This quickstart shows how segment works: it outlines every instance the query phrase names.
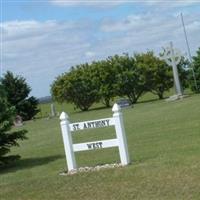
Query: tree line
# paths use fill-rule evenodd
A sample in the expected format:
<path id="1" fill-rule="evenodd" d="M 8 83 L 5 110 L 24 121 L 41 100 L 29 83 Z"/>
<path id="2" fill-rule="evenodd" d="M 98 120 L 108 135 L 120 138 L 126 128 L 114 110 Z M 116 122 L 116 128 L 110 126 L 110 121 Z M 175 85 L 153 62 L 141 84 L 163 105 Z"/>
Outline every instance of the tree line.
<path id="1" fill-rule="evenodd" d="M 51 86 L 51 92 L 54 99 L 60 103 L 65 102 L 73 103 L 75 107 L 85 111 L 91 107 L 93 103 L 101 101 L 106 107 L 109 107 L 114 97 L 119 96 L 124 97 L 126 96 L 132 104 L 136 103 L 141 96 L 148 92 L 150 92 L 158 96 L 159 100 L 164 98 L 164 93 L 173 87 L 173 76 L 172 67 L 167 65 L 167 63 L 159 57 L 155 55 L 153 51 L 149 51 L 145 53 L 135 54 L 131 56 L 127 54 L 111 56 L 104 60 L 99 61 L 95 61 L 89 64 L 87 63 L 74 66 L 68 72 L 64 73 L 57 77 Z M 183 89 L 187 87 L 191 87 L 191 89 L 197 92 L 200 90 L 194 87 L 191 72 L 188 68 L 190 65 L 189 61 L 183 56 L 178 66 L 179 76 Z M 200 69 L 197 59 L 200 55 L 200 50 L 198 50 L 197 55 L 194 59 L 193 67 L 195 68 L 196 75 L 200 73 L 198 70 Z M 200 74 L 196 77 L 199 81 Z M 198 80 L 198 85 L 200 84 Z"/>

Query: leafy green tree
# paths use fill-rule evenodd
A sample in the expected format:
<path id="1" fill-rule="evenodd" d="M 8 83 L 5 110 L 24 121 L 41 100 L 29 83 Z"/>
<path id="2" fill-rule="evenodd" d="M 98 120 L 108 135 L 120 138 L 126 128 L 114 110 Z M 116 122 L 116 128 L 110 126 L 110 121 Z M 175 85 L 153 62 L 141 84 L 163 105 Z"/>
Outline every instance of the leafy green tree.
<path id="1" fill-rule="evenodd" d="M 64 102 L 64 101 L 72 103 L 78 108 L 84 111 L 88 110 L 94 102 L 98 100 L 98 91 L 96 85 L 91 76 L 91 70 L 90 66 L 86 63 L 86 64 L 76 66 L 76 67 L 71 69 L 71 71 L 60 76 L 56 79 L 52 85 L 51 90 L 52 95 L 55 100 L 59 102 Z"/>
<path id="2" fill-rule="evenodd" d="M 182 56 L 180 61 L 178 65 L 177 66 L 180 80 L 182 89 L 184 90 L 184 89 L 189 87 L 189 72 L 188 67 L 190 64 L 188 60 L 189 59 L 187 59 L 183 56 Z"/>
<path id="3" fill-rule="evenodd" d="M 120 96 L 127 96 L 131 103 L 136 103 L 140 96 L 145 93 L 145 80 L 143 76 L 142 72 L 137 66 L 135 62 L 135 58 L 130 56 L 126 54 L 122 56 L 115 55 L 115 56 L 109 58 L 109 61 L 113 67 L 116 71 L 117 76 L 116 74 L 117 79 L 115 87 L 116 91 L 116 93 Z"/>
<path id="4" fill-rule="evenodd" d="M 91 65 L 92 72 L 91 73 L 92 77 L 91 77 L 98 90 L 98 94 L 99 98 L 106 107 L 110 107 L 111 101 L 116 95 L 115 84 L 116 86 L 116 71 L 109 59 L 105 60 L 104 60 L 97 62 L 93 62 Z"/>
<path id="5" fill-rule="evenodd" d="M 1 83 L 5 90 L 8 103 L 12 106 L 15 106 L 17 115 L 20 115 L 23 119 L 24 120 L 28 120 L 33 118 L 39 111 L 38 107 L 37 109 L 38 101 L 34 96 L 28 98 L 29 92 L 30 94 L 31 89 L 27 84 L 25 79 L 23 77 L 19 76 L 13 76 L 15 75 L 11 72 L 9 70 L 1 80 Z"/>
<path id="6" fill-rule="evenodd" d="M 68 101 L 69 96 L 68 98 L 66 90 L 70 87 L 68 86 L 69 84 L 69 74 L 67 73 L 63 73 L 63 74 L 57 77 L 54 81 L 51 86 L 51 94 L 53 98 L 53 100 L 58 101 L 56 102 L 62 103 L 66 101 L 67 102 L 71 102 L 70 98 Z"/>
<path id="7" fill-rule="evenodd" d="M 190 73 L 190 77 L 191 89 L 196 92 L 200 92 L 200 48 L 199 48 L 196 53 L 196 56 L 193 57 L 193 61 L 192 66 L 194 70 L 195 75 L 197 84 L 197 88 L 195 85 L 194 80 L 192 74 L 193 73 Z"/>
<path id="8" fill-rule="evenodd" d="M 14 107 L 10 107 L 6 99 L 6 94 L 1 85 L 0 88 L 0 166 L 2 166 L 15 160 L 20 158 L 20 156 L 18 155 L 5 155 L 8 154 L 10 152 L 10 148 L 13 146 L 19 146 L 17 140 L 22 140 L 26 139 L 26 136 L 25 135 L 27 131 L 26 130 L 14 131 L 10 131 L 13 124 L 13 121 L 15 117 L 15 109 Z"/>
<path id="9" fill-rule="evenodd" d="M 153 51 L 148 51 L 147 53 L 135 54 L 135 58 L 137 67 L 139 68 L 142 75 L 145 80 L 143 81 L 145 82 L 144 87 L 146 91 L 150 91 L 151 92 L 159 97 L 159 99 L 163 99 L 164 97 L 164 92 L 169 90 L 173 85 L 173 80 L 172 69 L 162 60 L 154 55 Z"/>

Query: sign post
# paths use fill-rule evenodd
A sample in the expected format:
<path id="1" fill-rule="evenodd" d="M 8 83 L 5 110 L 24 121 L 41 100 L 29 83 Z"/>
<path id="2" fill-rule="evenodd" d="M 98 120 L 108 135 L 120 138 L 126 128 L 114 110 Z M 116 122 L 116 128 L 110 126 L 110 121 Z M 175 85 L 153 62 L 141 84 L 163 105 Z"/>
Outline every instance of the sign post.
<path id="1" fill-rule="evenodd" d="M 115 123 L 115 128 L 117 137 L 119 144 L 119 151 L 121 162 L 122 165 L 126 165 L 130 163 L 129 155 L 128 150 L 126 138 L 124 126 L 123 119 L 120 106 L 118 104 L 114 104 L 112 111 L 114 112 L 113 116 Z"/>
<path id="2" fill-rule="evenodd" d="M 60 116 L 60 118 L 61 122 L 60 122 L 62 133 L 64 145 L 65 153 L 67 162 L 68 170 L 70 171 L 76 169 L 76 162 L 74 153 L 72 143 L 72 139 L 71 132 L 69 126 L 68 115 L 64 112 L 62 112 Z"/>
<path id="3" fill-rule="evenodd" d="M 96 120 L 81 122 L 74 123 L 70 124 L 68 119 L 68 115 L 64 112 L 61 113 L 60 117 L 61 123 L 60 121 L 62 133 L 64 146 L 66 157 L 68 169 L 68 171 L 75 170 L 77 169 L 75 157 L 74 152 L 82 151 L 99 149 L 103 148 L 118 147 L 119 149 L 120 158 L 122 166 L 123 165 L 128 165 L 130 162 L 126 138 L 122 115 L 120 106 L 116 104 L 113 105 L 112 111 L 114 112 L 113 117 L 114 118 L 108 118 Z M 73 144 L 71 132 L 81 130 L 95 128 L 109 127 L 107 126 L 115 126 L 116 136 L 116 138 L 112 139 L 96 141 L 83 143 Z"/>

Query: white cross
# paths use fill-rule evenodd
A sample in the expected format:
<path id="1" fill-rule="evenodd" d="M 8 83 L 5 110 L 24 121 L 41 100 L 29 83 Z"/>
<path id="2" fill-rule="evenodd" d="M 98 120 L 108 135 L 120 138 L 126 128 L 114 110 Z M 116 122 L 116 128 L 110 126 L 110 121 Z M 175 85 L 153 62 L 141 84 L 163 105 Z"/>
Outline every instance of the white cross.
<path id="1" fill-rule="evenodd" d="M 164 51 L 163 56 L 162 56 L 164 60 L 165 60 L 168 65 L 172 66 L 173 70 L 174 81 L 177 95 L 183 96 L 182 95 L 182 91 L 179 78 L 178 73 L 177 65 L 180 63 L 181 59 L 181 53 L 178 49 L 174 49 L 173 47 L 173 43 L 171 42 L 170 41 L 170 46 L 162 49 L 164 49 Z"/>

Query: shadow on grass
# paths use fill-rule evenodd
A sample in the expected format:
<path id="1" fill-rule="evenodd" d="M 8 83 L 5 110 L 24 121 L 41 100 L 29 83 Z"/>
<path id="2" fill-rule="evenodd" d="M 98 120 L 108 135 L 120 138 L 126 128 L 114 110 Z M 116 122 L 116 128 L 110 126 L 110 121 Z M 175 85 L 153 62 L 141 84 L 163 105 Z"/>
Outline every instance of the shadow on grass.
<path id="1" fill-rule="evenodd" d="M 84 113 L 94 111 L 103 110 L 110 109 L 113 107 L 111 106 L 112 107 L 101 106 L 99 107 L 94 107 L 87 109 L 89 110 L 84 111 L 77 109 L 73 112 L 70 113 L 73 114 L 71 113 L 75 114 Z"/>
<path id="2" fill-rule="evenodd" d="M 137 104 L 144 103 L 148 103 L 157 101 L 161 101 L 168 98 L 169 97 L 164 97 L 166 98 L 160 99 L 156 98 L 147 100 L 142 100 L 137 102 Z"/>
<path id="3" fill-rule="evenodd" d="M 94 107 L 88 110 L 89 111 L 94 111 L 97 110 L 95 111 L 108 109 L 112 108 L 112 106 L 108 107 L 104 106 L 99 106 L 101 107 Z"/>
<path id="4" fill-rule="evenodd" d="M 163 99 L 155 98 L 147 100 L 142 100 L 137 102 L 137 104 L 143 103 L 147 103 L 156 102 L 157 100 L 157 102 L 161 101 L 166 100 L 169 98 L 171 98 L 169 97 L 174 95 L 167 95 L 169 96 L 165 96 Z M 190 92 L 186 92 L 183 94 L 184 98 L 189 98 L 197 94 Z"/>
<path id="5" fill-rule="evenodd" d="M 42 165 L 45 165 L 56 160 L 63 158 L 63 155 L 53 155 L 55 156 L 51 156 L 36 158 L 29 158 L 21 159 L 16 161 L 11 164 L 9 164 L 3 167 L 0 167 L 0 174 L 2 174 L 10 172 L 14 172 L 20 170 L 27 169 Z"/>

